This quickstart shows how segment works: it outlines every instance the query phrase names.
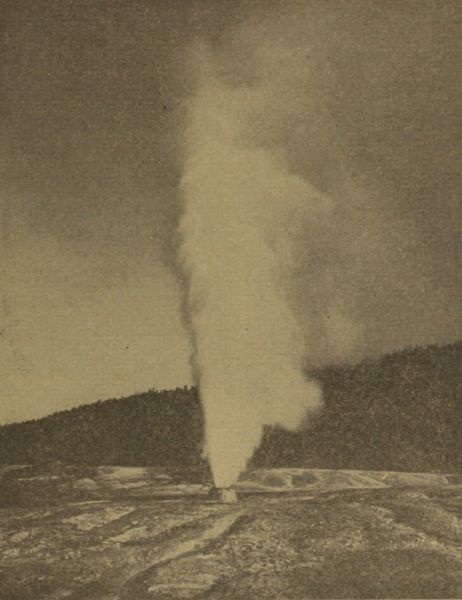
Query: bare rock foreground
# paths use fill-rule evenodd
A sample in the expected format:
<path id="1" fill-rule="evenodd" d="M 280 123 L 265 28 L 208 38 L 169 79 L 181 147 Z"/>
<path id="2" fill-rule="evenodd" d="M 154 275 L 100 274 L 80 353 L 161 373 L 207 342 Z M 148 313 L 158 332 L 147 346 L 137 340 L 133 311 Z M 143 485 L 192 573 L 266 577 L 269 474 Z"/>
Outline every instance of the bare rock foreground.
<path id="1" fill-rule="evenodd" d="M 238 599 L 369 598 L 462 598 L 462 479 L 456 476 L 378 472 L 301 469 L 274 469 L 249 472 L 237 486 L 238 504 L 223 504 L 212 501 L 208 495 L 209 485 L 182 483 L 181 477 L 153 469 L 120 467 L 77 468 L 60 465 L 45 467 L 12 466 L 0 468 L 0 599 L 5 600 L 69 599 L 74 600 L 133 600 L 206 598 L 212 600 Z"/>

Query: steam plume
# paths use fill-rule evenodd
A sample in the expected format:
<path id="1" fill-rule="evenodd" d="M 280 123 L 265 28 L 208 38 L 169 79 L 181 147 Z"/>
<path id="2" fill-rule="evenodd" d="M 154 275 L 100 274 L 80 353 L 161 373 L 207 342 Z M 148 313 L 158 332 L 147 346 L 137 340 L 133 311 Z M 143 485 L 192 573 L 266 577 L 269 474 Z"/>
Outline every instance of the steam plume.
<path id="1" fill-rule="evenodd" d="M 297 246 L 308 221 L 327 218 L 331 202 L 306 180 L 290 170 L 284 150 L 280 145 L 252 143 L 246 136 L 253 117 L 262 105 L 261 89 L 234 85 L 220 77 L 206 52 L 201 50 L 199 84 L 189 105 L 185 163 L 182 185 L 184 212 L 181 224 L 182 245 L 181 252 L 182 263 L 189 277 L 188 307 L 195 348 L 195 363 L 206 424 L 206 449 L 216 485 L 222 488 L 231 485 L 245 467 L 261 438 L 264 425 L 278 424 L 295 429 L 308 412 L 320 406 L 320 390 L 315 382 L 306 380 L 302 370 L 305 356 L 304 336 L 292 304 L 293 271 L 297 261 Z"/>

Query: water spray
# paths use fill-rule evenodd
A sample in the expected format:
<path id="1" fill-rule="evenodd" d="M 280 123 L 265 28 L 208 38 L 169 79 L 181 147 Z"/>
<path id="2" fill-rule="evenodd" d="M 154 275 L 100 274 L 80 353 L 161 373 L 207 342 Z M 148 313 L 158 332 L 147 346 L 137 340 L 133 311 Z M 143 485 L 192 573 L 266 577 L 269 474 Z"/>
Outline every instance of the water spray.
<path id="1" fill-rule="evenodd" d="M 253 453 L 260 443 L 265 426 L 278 424 L 290 429 L 296 429 L 309 411 L 316 410 L 320 404 L 320 391 L 316 383 L 307 379 L 302 371 L 305 352 L 304 333 L 290 302 L 293 268 L 299 240 L 303 239 L 303 220 L 312 217 L 323 202 L 310 182 L 290 170 L 282 150 L 247 143 L 246 134 L 260 100 L 260 92 L 231 85 L 216 74 L 213 63 L 207 53 L 198 58 L 202 60 L 196 93 L 190 101 L 185 139 L 185 162 L 181 185 L 184 207 L 180 228 L 182 241 L 180 257 L 189 282 L 187 298 L 188 316 L 195 349 L 194 361 L 205 420 L 205 449 L 211 468 L 215 486 L 209 496 L 221 502 L 236 502 L 236 495 L 231 487 L 246 468 Z"/>

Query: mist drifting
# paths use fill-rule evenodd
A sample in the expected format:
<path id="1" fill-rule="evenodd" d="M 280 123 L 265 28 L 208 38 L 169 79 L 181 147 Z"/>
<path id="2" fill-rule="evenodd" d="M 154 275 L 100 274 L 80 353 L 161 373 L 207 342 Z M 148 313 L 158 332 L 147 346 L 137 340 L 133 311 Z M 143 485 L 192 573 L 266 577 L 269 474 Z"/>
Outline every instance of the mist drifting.
<path id="1" fill-rule="evenodd" d="M 357 9 L 365 18 L 364 24 L 348 2 L 335 8 L 320 2 L 288 4 L 276 2 L 259 8 L 254 5 L 188 55 L 187 74 L 193 81 L 183 138 L 184 166 L 182 178 L 181 261 L 188 278 L 188 317 L 194 345 L 195 375 L 200 387 L 206 422 L 206 448 L 218 486 L 231 483 L 243 468 L 259 442 L 264 424 L 278 423 L 291 428 L 320 406 L 320 393 L 315 383 L 306 381 L 303 372 L 332 362 L 351 361 L 397 347 L 403 342 L 417 345 L 442 333 L 434 314 L 445 314 L 448 322 L 456 322 L 452 286 L 442 282 L 436 260 L 430 260 L 420 226 L 411 214 L 429 172 L 439 175 L 431 146 L 418 144 L 421 168 L 408 163 L 412 154 L 405 147 L 398 162 L 395 150 L 403 143 L 403 126 L 410 124 L 416 140 L 424 124 L 428 103 L 407 78 L 417 64 L 432 64 L 435 54 L 428 47 L 425 61 L 420 62 L 421 42 L 415 38 L 411 49 L 382 27 L 366 4 Z M 422 68 L 421 81 L 431 93 L 432 70 Z M 399 174 L 399 192 L 392 179 Z M 398 51 L 400 61 L 389 60 Z M 422 107 L 416 118 L 415 103 Z"/>

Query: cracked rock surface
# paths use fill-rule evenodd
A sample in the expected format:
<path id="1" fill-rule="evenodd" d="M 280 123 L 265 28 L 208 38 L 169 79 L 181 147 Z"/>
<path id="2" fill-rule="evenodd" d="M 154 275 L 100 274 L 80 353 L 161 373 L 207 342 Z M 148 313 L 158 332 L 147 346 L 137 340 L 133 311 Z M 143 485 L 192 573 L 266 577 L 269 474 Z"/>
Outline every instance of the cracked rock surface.
<path id="1" fill-rule="evenodd" d="M 462 486 L 458 478 L 419 474 L 376 474 L 362 471 L 276 470 L 252 473 L 237 486 L 238 504 L 224 504 L 210 500 L 207 485 L 183 483 L 149 469 L 104 467 L 82 473 L 76 468 L 59 473 L 35 475 L 33 468 L 11 467 L 0 470 L 0 599 L 5 600 L 75 599 L 86 600 L 130 600 L 208 598 L 212 600 L 306 598 L 462 598 Z"/>

